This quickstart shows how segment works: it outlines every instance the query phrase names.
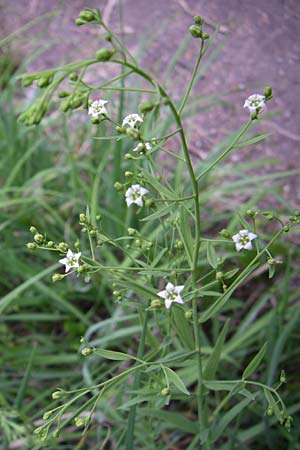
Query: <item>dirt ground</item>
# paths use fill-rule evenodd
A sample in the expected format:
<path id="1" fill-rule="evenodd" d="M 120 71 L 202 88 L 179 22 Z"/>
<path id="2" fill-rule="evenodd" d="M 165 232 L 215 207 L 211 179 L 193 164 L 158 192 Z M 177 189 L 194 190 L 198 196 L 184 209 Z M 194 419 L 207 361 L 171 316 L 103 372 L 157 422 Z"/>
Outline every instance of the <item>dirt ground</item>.
<path id="1" fill-rule="evenodd" d="M 274 98 L 268 110 L 277 114 L 264 125 L 264 130 L 273 132 L 273 136 L 261 146 L 257 145 L 250 155 L 252 159 L 261 155 L 261 151 L 268 157 L 281 159 L 280 170 L 298 169 L 300 174 L 300 155 L 299 107 L 300 89 L 299 67 L 300 57 L 300 0 L 123 0 L 125 38 L 133 52 L 137 51 L 139 43 L 147 36 L 147 49 L 142 56 L 142 65 L 150 67 L 156 77 L 161 78 L 173 54 L 184 38 L 195 14 L 201 15 L 209 23 L 221 25 L 217 44 L 225 43 L 220 52 L 193 90 L 193 95 L 222 95 L 226 101 L 215 109 L 201 115 L 190 124 L 193 136 L 191 144 L 195 153 L 201 158 L 205 156 L 213 145 L 245 122 L 248 113 L 242 109 L 244 98 L 254 92 L 260 92 L 264 85 L 273 86 Z M 29 56 L 33 48 L 43 50 L 40 56 L 29 65 L 30 69 L 44 69 L 87 56 L 104 45 L 94 27 L 75 27 L 74 20 L 83 7 L 99 7 L 107 21 L 118 26 L 119 20 L 118 0 L 15 0 L 0 0 L 1 26 L 2 38 L 40 15 L 57 10 L 56 16 L 48 17 L 18 37 L 14 44 L 23 57 Z M 169 85 L 171 92 L 175 98 L 182 93 L 193 66 L 197 51 L 197 44 L 193 40 L 182 56 L 177 70 Z M 299 174 L 284 182 L 285 195 L 299 210 L 300 202 L 300 189 Z M 239 154 L 248 157 L 250 151 L 245 149 Z M 207 25 L 207 31 L 212 34 L 212 29 Z M 231 91 L 230 96 L 224 94 Z"/>

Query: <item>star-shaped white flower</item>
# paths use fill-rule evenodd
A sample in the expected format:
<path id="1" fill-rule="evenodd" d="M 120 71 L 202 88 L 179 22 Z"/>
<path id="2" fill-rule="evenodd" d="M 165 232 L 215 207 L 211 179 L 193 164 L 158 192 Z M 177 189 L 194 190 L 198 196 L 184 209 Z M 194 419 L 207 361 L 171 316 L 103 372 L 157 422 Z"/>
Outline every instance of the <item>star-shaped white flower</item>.
<path id="1" fill-rule="evenodd" d="M 104 105 L 109 102 L 105 100 L 95 100 L 90 106 L 88 112 L 88 114 L 92 116 L 92 118 L 98 119 L 101 114 L 107 114 L 107 111 Z"/>
<path id="2" fill-rule="evenodd" d="M 60 263 L 64 265 L 65 265 L 65 273 L 70 272 L 68 271 L 72 268 L 78 268 L 79 266 L 79 259 L 81 255 L 81 252 L 75 253 L 74 253 L 69 249 L 67 252 L 66 257 L 62 259 L 59 260 Z"/>
<path id="3" fill-rule="evenodd" d="M 257 94 L 253 94 L 246 99 L 244 104 L 244 108 L 248 108 L 250 112 L 250 114 L 258 113 L 264 109 L 266 108 L 265 97 L 264 95 Z"/>
<path id="4" fill-rule="evenodd" d="M 137 114 L 133 113 L 135 114 L 130 114 L 123 119 L 122 126 L 124 127 L 127 125 L 132 128 L 136 128 L 136 125 L 140 126 L 139 125 L 144 122 L 142 118 L 139 114 Z"/>
<path id="5" fill-rule="evenodd" d="M 235 234 L 232 238 L 236 246 L 236 250 L 239 251 L 242 249 L 251 250 L 252 248 L 252 240 L 256 239 L 257 235 L 247 230 L 240 230 L 239 233 Z"/>
<path id="6" fill-rule="evenodd" d="M 182 304 L 184 303 L 182 299 L 180 294 L 183 289 L 184 289 L 184 285 L 176 286 L 175 287 L 172 283 L 168 282 L 166 286 L 165 290 L 158 292 L 157 295 L 165 300 L 165 305 L 168 310 L 173 302 Z"/>
<path id="7" fill-rule="evenodd" d="M 128 207 L 132 204 L 134 203 L 142 207 L 143 205 L 143 196 L 149 192 L 148 190 L 138 184 L 135 184 L 128 188 L 125 194 L 125 199 Z"/>
<path id="8" fill-rule="evenodd" d="M 148 142 L 144 142 L 146 143 L 139 143 L 133 150 L 133 152 L 136 152 L 143 153 L 143 150 L 146 149 L 148 151 L 152 149 L 152 147 L 150 143 Z"/>

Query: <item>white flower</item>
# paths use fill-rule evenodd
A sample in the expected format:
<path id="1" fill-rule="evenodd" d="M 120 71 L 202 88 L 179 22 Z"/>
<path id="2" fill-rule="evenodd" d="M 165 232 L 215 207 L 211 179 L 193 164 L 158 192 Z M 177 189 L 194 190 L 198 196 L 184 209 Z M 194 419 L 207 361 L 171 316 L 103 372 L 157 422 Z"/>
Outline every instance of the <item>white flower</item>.
<path id="1" fill-rule="evenodd" d="M 107 114 L 107 111 L 104 105 L 109 102 L 105 100 L 95 100 L 91 105 L 89 108 L 88 113 L 90 115 L 94 118 L 98 119 L 101 114 Z"/>
<path id="2" fill-rule="evenodd" d="M 139 143 L 133 150 L 133 152 L 136 152 L 143 153 L 143 150 L 146 149 L 148 151 L 152 149 L 152 147 L 150 143 L 148 142 L 144 142 L 146 143 Z"/>
<path id="3" fill-rule="evenodd" d="M 184 289 L 184 285 L 176 286 L 175 287 L 172 283 L 168 282 L 167 286 L 166 284 L 166 289 L 162 291 L 157 293 L 157 295 L 165 300 L 165 305 L 168 310 L 171 306 L 173 302 L 182 304 L 184 303 L 182 299 L 180 294 L 183 289 Z"/>
<path id="4" fill-rule="evenodd" d="M 72 268 L 78 268 L 79 266 L 79 259 L 81 255 L 81 252 L 77 253 L 73 253 L 70 249 L 67 252 L 66 257 L 62 259 L 59 260 L 60 263 L 65 265 L 65 273 L 70 272 L 68 271 Z"/>
<path id="5" fill-rule="evenodd" d="M 240 230 L 236 235 L 232 236 L 233 241 L 234 241 L 236 246 L 236 250 L 239 251 L 242 249 L 252 250 L 252 243 L 251 241 L 257 238 L 257 235 L 247 230 Z"/>
<path id="6" fill-rule="evenodd" d="M 127 125 L 132 128 L 135 128 L 137 124 L 140 124 L 144 122 L 142 118 L 139 114 L 130 114 L 124 118 L 122 124 L 122 125 L 124 128 L 126 124 Z"/>
<path id="7" fill-rule="evenodd" d="M 125 199 L 128 207 L 132 204 L 134 203 L 142 207 L 143 205 L 143 196 L 149 192 L 148 190 L 138 184 L 135 184 L 128 188 L 125 194 Z"/>
<path id="8" fill-rule="evenodd" d="M 260 112 L 261 111 L 266 108 L 265 97 L 264 95 L 257 94 L 253 94 L 246 99 L 244 104 L 244 108 L 248 108 L 251 114 Z"/>

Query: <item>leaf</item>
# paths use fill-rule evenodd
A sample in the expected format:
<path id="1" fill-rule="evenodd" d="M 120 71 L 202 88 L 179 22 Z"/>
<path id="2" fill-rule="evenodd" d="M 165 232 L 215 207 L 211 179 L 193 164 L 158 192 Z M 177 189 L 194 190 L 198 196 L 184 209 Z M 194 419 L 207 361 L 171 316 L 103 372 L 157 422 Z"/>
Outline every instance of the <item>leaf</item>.
<path id="1" fill-rule="evenodd" d="M 225 323 L 223 328 L 217 340 L 214 348 L 212 353 L 209 358 L 205 367 L 204 374 L 204 378 L 207 380 L 211 380 L 215 379 L 216 373 L 221 355 L 221 354 L 225 340 L 227 334 L 230 321 L 228 319 Z"/>
<path id="2" fill-rule="evenodd" d="M 240 386 L 241 385 L 241 381 L 224 381 L 220 380 L 214 381 L 210 381 L 204 380 L 204 384 L 209 390 L 218 391 L 230 391 L 236 388 L 236 386 Z M 244 382 L 243 384 L 242 388 L 244 386 Z"/>
<path id="3" fill-rule="evenodd" d="M 273 265 L 269 265 L 269 279 L 270 279 L 274 276 L 275 272 L 275 264 L 271 264 Z"/>
<path id="4" fill-rule="evenodd" d="M 266 348 L 266 343 L 265 343 L 260 350 L 256 355 L 250 362 L 246 368 L 245 369 L 242 376 L 243 379 L 246 379 L 253 374 L 261 362 L 265 354 Z"/>
<path id="5" fill-rule="evenodd" d="M 176 373 L 176 372 L 169 368 L 165 366 L 163 366 L 165 370 L 165 372 L 169 382 L 170 383 L 172 382 L 180 391 L 187 395 L 191 395 L 190 394 L 185 385 L 181 379 Z"/>
<path id="6" fill-rule="evenodd" d="M 191 232 L 190 226 L 188 222 L 188 215 L 186 210 L 183 205 L 182 207 L 181 205 L 180 214 L 180 223 L 179 232 L 183 241 L 188 259 L 189 263 L 192 264 L 192 260 L 193 250 L 194 244 Z"/>
<path id="7" fill-rule="evenodd" d="M 168 429 L 173 429 L 182 431 L 186 433 L 196 434 L 199 430 L 198 425 L 196 421 L 187 419 L 183 414 L 166 411 L 163 411 L 155 409 L 141 409 L 140 414 L 144 412 L 146 416 L 150 416 L 162 421 L 166 422 L 165 427 Z"/>
<path id="8" fill-rule="evenodd" d="M 270 391 L 266 388 L 264 388 L 264 393 L 269 406 L 273 411 L 278 421 L 279 421 L 282 419 L 282 415 L 276 401 Z"/>
<path id="9" fill-rule="evenodd" d="M 194 341 L 192 329 L 190 322 L 184 317 L 184 313 L 182 309 L 178 307 L 172 308 L 171 315 L 172 320 L 174 323 L 174 328 L 184 346 L 185 347 L 191 350 L 194 349 Z"/>
<path id="10" fill-rule="evenodd" d="M 253 401 L 251 398 L 245 398 L 242 400 L 227 412 L 212 431 L 213 441 L 214 442 L 221 436 L 224 430 L 228 427 L 229 423 L 243 411 L 249 404 L 249 403 Z"/>
<path id="11" fill-rule="evenodd" d="M 207 241 L 207 258 L 208 262 L 213 269 L 216 269 L 218 265 L 218 262 L 216 253 L 215 249 L 213 245 L 210 241 Z"/>
<path id="12" fill-rule="evenodd" d="M 272 133 L 263 133 L 265 134 L 258 135 L 253 137 L 249 139 L 238 143 L 234 145 L 234 148 L 239 147 L 244 147 L 252 145 L 261 141 L 272 135 Z"/>
<path id="13" fill-rule="evenodd" d="M 98 355 L 105 359 L 114 360 L 118 361 L 119 360 L 121 361 L 131 359 L 136 359 L 136 358 L 130 355 L 120 352 L 102 349 L 95 349 L 93 353 Z"/>

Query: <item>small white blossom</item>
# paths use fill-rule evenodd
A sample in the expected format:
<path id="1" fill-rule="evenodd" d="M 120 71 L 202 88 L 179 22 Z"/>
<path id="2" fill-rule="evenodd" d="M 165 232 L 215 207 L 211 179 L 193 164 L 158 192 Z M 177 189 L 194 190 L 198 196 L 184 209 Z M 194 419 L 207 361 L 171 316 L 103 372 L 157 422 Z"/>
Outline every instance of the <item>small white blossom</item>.
<path id="1" fill-rule="evenodd" d="M 70 272 L 68 271 L 72 268 L 78 268 L 79 266 L 79 259 L 81 255 L 81 252 L 75 253 L 74 253 L 69 249 L 67 252 L 66 257 L 62 259 L 59 260 L 60 263 L 64 265 L 65 265 L 65 273 Z"/>
<path id="2" fill-rule="evenodd" d="M 107 111 L 104 105 L 109 102 L 105 100 L 95 100 L 90 106 L 88 112 L 88 114 L 92 116 L 92 118 L 98 119 L 101 114 L 107 114 Z"/>
<path id="3" fill-rule="evenodd" d="M 150 143 L 148 142 L 144 142 L 146 143 L 139 143 L 133 150 L 133 152 L 136 152 L 143 153 L 143 150 L 146 149 L 148 151 L 152 149 L 152 147 Z"/>
<path id="4" fill-rule="evenodd" d="M 247 230 L 240 230 L 239 233 L 235 234 L 232 238 L 236 246 L 236 250 L 239 251 L 242 249 L 251 250 L 252 248 L 252 243 L 251 241 L 257 238 L 257 235 Z"/>
<path id="5" fill-rule="evenodd" d="M 122 124 L 123 128 L 124 127 L 127 125 L 132 128 L 135 128 L 137 124 L 139 125 L 144 122 L 142 118 L 139 114 L 130 114 L 124 118 Z"/>
<path id="6" fill-rule="evenodd" d="M 125 194 L 125 199 L 128 207 L 132 204 L 134 203 L 142 207 L 143 205 L 143 196 L 149 192 L 148 190 L 138 184 L 135 184 L 128 188 Z"/>
<path id="7" fill-rule="evenodd" d="M 266 108 L 265 97 L 264 95 L 257 94 L 253 94 L 246 99 L 244 104 L 244 108 L 248 108 L 250 112 L 250 114 L 258 113 L 264 109 Z"/>
<path id="8" fill-rule="evenodd" d="M 157 295 L 165 300 L 165 306 L 168 310 L 173 302 L 182 304 L 184 303 L 182 299 L 180 294 L 183 289 L 184 289 L 184 285 L 176 286 L 175 287 L 172 283 L 168 282 L 166 286 L 165 290 L 158 292 Z"/>

